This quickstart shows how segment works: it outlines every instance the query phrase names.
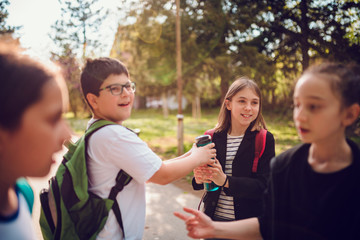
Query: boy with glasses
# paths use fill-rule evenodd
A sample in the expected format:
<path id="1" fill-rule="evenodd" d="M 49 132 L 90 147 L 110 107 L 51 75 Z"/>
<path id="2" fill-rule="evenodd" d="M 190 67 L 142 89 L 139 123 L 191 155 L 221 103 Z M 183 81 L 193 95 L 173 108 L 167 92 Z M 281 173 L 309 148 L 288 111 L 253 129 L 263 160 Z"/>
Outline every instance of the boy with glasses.
<path id="1" fill-rule="evenodd" d="M 89 190 L 103 198 L 107 198 L 114 183 L 116 177 L 121 168 L 134 179 L 116 196 L 122 216 L 123 227 L 125 234 L 125 239 L 142 239 L 145 222 L 145 182 L 151 182 L 164 185 L 185 176 L 198 166 L 213 162 L 212 158 L 217 155 L 213 144 L 199 148 L 193 147 L 192 150 L 177 158 L 163 162 L 138 136 L 123 126 L 122 122 L 130 117 L 134 99 L 135 85 L 131 80 L 127 69 L 120 61 L 110 58 L 100 58 L 92 60 L 88 60 L 81 75 L 81 85 L 84 96 L 94 115 L 87 125 L 89 126 L 100 118 L 117 123 L 116 125 L 109 125 L 100 129 L 91 136 L 88 142 L 87 152 L 88 158 Z M 124 239 L 122 231 L 114 214 L 111 210 L 103 230 L 99 234 L 97 239 Z"/>

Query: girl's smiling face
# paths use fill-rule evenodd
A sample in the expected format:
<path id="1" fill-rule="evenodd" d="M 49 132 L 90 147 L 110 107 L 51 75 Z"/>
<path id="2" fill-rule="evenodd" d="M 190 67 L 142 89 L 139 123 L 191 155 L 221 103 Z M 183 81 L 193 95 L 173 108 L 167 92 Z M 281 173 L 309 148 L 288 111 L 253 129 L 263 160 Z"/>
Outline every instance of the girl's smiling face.
<path id="1" fill-rule="evenodd" d="M 323 74 L 304 74 L 299 80 L 296 85 L 294 92 L 294 105 L 293 116 L 296 128 L 302 141 L 306 143 L 310 143 L 328 141 L 334 138 L 344 137 L 345 126 L 342 122 L 345 114 L 341 107 L 340 96 L 336 95 L 331 88 L 329 82 L 325 80 L 327 76 Z"/>
<path id="2" fill-rule="evenodd" d="M 260 101 L 259 97 L 254 90 L 248 87 L 245 87 L 234 95 L 231 100 L 226 100 L 226 106 L 229 111 L 231 111 L 231 122 L 232 126 L 236 126 L 241 127 L 245 131 L 252 121 L 253 121 L 257 118 L 259 111 Z"/>

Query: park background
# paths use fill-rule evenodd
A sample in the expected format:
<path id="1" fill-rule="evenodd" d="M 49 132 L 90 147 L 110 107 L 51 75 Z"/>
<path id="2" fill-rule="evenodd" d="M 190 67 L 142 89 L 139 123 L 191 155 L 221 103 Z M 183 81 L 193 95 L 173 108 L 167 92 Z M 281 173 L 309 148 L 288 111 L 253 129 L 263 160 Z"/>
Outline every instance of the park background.
<path id="1" fill-rule="evenodd" d="M 76 135 L 82 134 L 91 115 L 81 94 L 79 81 L 81 69 L 87 58 L 107 56 L 119 59 L 128 67 L 132 79 L 137 85 L 136 96 L 132 117 L 123 124 L 141 131 L 140 136 L 158 154 L 164 159 L 168 159 L 190 149 L 195 137 L 216 125 L 218 112 L 229 85 L 239 76 L 247 76 L 255 80 L 261 89 L 263 98 L 263 112 L 269 129 L 275 136 L 277 154 L 299 143 L 292 119 L 292 92 L 297 78 L 310 64 L 326 61 L 337 61 L 345 63 L 360 63 L 360 0 L 196 0 L 120 0 L 116 1 L 82 0 L 71 1 L 65 0 L 12 0 L 0 0 L 0 38 L 14 42 L 35 58 L 50 61 L 60 67 L 66 81 L 70 96 L 69 109 L 65 115 Z M 360 123 L 349 133 L 349 137 L 360 143 Z M 183 115 L 182 128 L 179 124 L 179 115 Z"/>
<path id="2" fill-rule="evenodd" d="M 269 129 L 275 136 L 277 154 L 299 143 L 292 119 L 292 92 L 297 78 L 310 64 L 326 61 L 337 61 L 345 63 L 360 63 L 360 0 L 181 0 L 122 0 L 114 1 L 84 0 L 69 1 L 65 0 L 28 0 L 0 0 L 0 38 L 18 44 L 27 54 L 50 61 L 60 67 L 66 81 L 70 97 L 69 109 L 65 115 L 76 135 L 82 134 L 91 115 L 81 94 L 79 80 L 81 69 L 87 58 L 109 56 L 121 60 L 129 69 L 132 81 L 137 83 L 136 97 L 132 117 L 123 124 L 141 131 L 140 136 L 158 154 L 165 160 L 190 149 L 195 137 L 216 125 L 218 112 L 229 85 L 239 76 L 247 76 L 255 80 L 261 89 L 263 98 L 263 111 Z M 348 134 L 355 142 L 360 143 L 360 123 Z M 179 124 L 179 115 L 184 117 L 181 128 Z"/>
<path id="3" fill-rule="evenodd" d="M 360 0 L 160 0 L 0 0 L 0 40 L 15 43 L 32 57 L 51 62 L 60 67 L 66 81 L 70 97 L 69 109 L 64 115 L 68 121 L 75 136 L 81 136 L 91 115 L 81 95 L 79 80 L 81 69 L 87 58 L 112 57 L 121 60 L 129 69 L 131 78 L 137 85 L 135 102 L 132 117 L 123 123 L 127 127 L 140 130 L 140 137 L 164 160 L 179 155 L 179 115 L 183 115 L 182 142 L 182 152 L 190 149 L 196 137 L 216 125 L 218 112 L 229 85 L 239 76 L 247 76 L 255 80 L 261 89 L 263 98 L 263 112 L 268 129 L 275 136 L 276 155 L 300 143 L 292 119 L 292 94 L 296 80 L 309 65 L 325 61 L 360 64 Z M 192 176 L 190 174 L 180 182 L 188 186 L 175 194 L 171 193 L 172 186 L 160 189 L 152 185 L 147 185 L 148 197 L 147 225 L 143 239 L 185 239 L 185 228 L 170 215 L 174 207 L 189 206 L 192 192 L 189 182 Z M 37 196 L 56 169 L 52 169 L 48 176 L 42 179 L 31 179 Z M 347 135 L 360 144 L 360 128 L 359 123 Z M 38 215 L 34 215 L 34 223 L 40 237 Z M 34 211 L 38 214 L 40 207 L 36 197 Z M 65 149 L 56 156 L 59 165 Z M 198 204 L 199 196 L 192 201 Z M 180 199 L 175 205 L 173 199 Z M 174 198 L 168 199 L 169 194 Z"/>

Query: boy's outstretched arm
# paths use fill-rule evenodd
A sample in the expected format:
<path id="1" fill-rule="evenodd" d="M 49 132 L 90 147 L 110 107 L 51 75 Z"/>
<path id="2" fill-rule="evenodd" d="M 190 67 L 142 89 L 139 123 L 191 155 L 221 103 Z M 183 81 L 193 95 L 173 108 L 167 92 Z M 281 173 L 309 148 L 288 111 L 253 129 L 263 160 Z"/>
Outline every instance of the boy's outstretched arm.
<path id="1" fill-rule="evenodd" d="M 194 143 L 193 147 L 189 153 L 184 154 L 184 155 L 174 159 L 166 160 L 168 161 L 163 161 L 161 166 L 159 170 L 147 181 L 152 182 L 158 184 L 165 185 L 183 177 L 190 173 L 193 169 L 201 165 L 209 164 L 213 163 L 216 156 L 216 151 L 214 148 L 215 144 L 212 143 L 202 147 L 196 147 Z"/>
<path id="2" fill-rule="evenodd" d="M 227 222 L 219 222 L 213 221 L 206 215 L 202 212 L 192 209 L 184 207 L 184 211 L 193 214 L 189 216 L 178 212 L 174 212 L 174 215 L 181 219 L 185 222 L 188 232 L 188 236 L 195 239 L 202 238 L 220 238 L 252 240 L 260 240 L 262 239 L 259 228 L 259 223 L 257 218 L 251 218 L 242 220 Z"/>

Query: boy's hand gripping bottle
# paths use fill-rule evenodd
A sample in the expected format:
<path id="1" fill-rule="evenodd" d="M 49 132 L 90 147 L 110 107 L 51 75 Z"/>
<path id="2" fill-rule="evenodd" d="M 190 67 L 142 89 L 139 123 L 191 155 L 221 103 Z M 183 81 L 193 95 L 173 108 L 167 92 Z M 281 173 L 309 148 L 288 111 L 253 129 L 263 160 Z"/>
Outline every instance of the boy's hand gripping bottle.
<path id="1" fill-rule="evenodd" d="M 203 135 L 196 137 L 196 139 L 195 139 L 197 147 L 201 147 L 206 145 L 212 142 L 211 140 L 211 136 L 209 135 Z M 215 191 L 219 189 L 219 186 L 218 186 L 213 182 L 209 183 L 204 183 L 204 187 L 206 191 Z M 209 164 L 208 166 L 210 166 Z"/>

